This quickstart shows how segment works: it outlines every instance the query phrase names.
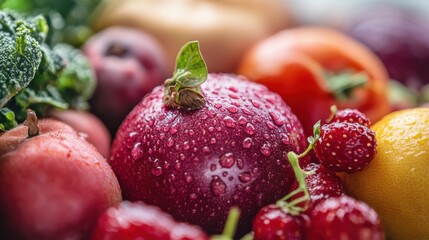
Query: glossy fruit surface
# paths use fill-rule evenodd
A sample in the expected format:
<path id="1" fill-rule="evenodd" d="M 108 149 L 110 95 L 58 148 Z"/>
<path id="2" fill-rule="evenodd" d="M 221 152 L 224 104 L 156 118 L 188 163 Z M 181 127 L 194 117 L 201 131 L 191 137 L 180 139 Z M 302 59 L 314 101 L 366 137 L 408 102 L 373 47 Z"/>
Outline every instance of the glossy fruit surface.
<path id="1" fill-rule="evenodd" d="M 388 115 L 372 126 L 378 142 L 377 153 L 374 159 L 362 172 L 346 175 L 345 182 L 347 188 L 351 194 L 371 205 L 379 214 L 386 228 L 387 236 L 396 239 L 425 239 L 429 234 L 429 209 L 427 205 L 429 194 L 427 187 L 429 183 L 429 150 L 429 108 L 415 108 L 395 112 Z"/>
<path id="2" fill-rule="evenodd" d="M 346 239 L 361 240 L 384 240 L 384 234 L 379 217 L 373 209 L 363 202 L 354 199 L 348 196 L 340 196 L 342 197 L 330 198 L 317 205 L 310 215 L 310 225 L 308 233 L 308 239 L 313 240 L 342 240 Z"/>
<path id="3" fill-rule="evenodd" d="M 21 125 L 0 135 L 0 199 L 0 239 L 27 239 L 31 240 L 48 239 L 72 239 L 81 240 L 88 239 L 97 220 L 104 210 L 111 206 L 115 205 L 121 201 L 121 194 L 118 182 L 112 170 L 106 161 L 94 147 L 83 139 L 69 126 L 59 121 L 50 119 L 39 120 L 39 134 L 29 138 L 26 126 Z"/>
<path id="4" fill-rule="evenodd" d="M 294 179 L 292 169 L 284 158 L 284 151 L 303 151 L 305 147 L 305 140 L 302 128 L 296 117 L 278 95 L 271 92 L 264 86 L 234 75 L 218 74 L 209 74 L 207 81 L 201 86 L 207 102 L 202 109 L 193 111 L 170 109 L 163 104 L 164 87 L 158 87 L 141 102 L 130 114 L 121 126 L 113 143 L 111 155 L 111 164 L 118 177 L 126 200 L 141 200 L 149 204 L 156 205 L 180 221 L 185 221 L 202 226 L 208 233 L 220 233 L 223 227 L 230 208 L 235 205 L 240 208 L 242 215 L 239 227 L 239 235 L 247 232 L 252 220 L 259 208 L 275 201 L 286 195 Z"/>
<path id="5" fill-rule="evenodd" d="M 346 35 L 335 30 L 317 27 L 298 27 L 281 31 L 259 43 L 249 50 L 247 54 L 243 59 L 237 72 L 252 80 L 264 84 L 271 90 L 279 94 L 301 121 L 307 135 L 311 135 L 313 126 L 319 119 L 323 121 L 329 117 L 329 110 L 331 105 L 337 105 L 339 109 L 350 108 L 355 108 L 363 112 L 373 122 L 378 120 L 390 111 L 386 90 L 387 84 L 387 73 L 383 65 L 373 53 L 361 44 Z M 353 86 L 346 91 L 342 87 L 355 84 L 363 79 L 367 80 L 366 84 Z"/>
<path id="6" fill-rule="evenodd" d="M 101 120 L 90 112 L 73 110 L 54 110 L 49 113 L 50 116 L 67 124 L 74 128 L 76 131 L 90 143 L 95 146 L 104 158 L 108 159 L 110 153 L 111 137 L 109 131 Z"/>
<path id="7" fill-rule="evenodd" d="M 148 93 L 156 86 L 162 83 L 164 79 L 164 53 L 158 42 L 150 35 L 136 29 L 124 27 L 111 27 L 95 34 L 86 42 L 82 49 L 84 53 L 88 58 L 96 74 L 97 82 L 97 87 L 90 103 L 91 109 L 107 126 L 110 130 L 113 135 L 122 121 L 135 105 Z"/>
<path id="8" fill-rule="evenodd" d="M 300 215 L 294 216 L 287 213 L 279 207 L 273 204 L 271 204 L 262 208 L 258 213 L 254 219 L 253 224 L 254 240 L 281 240 L 285 239 L 292 240 L 304 240 L 306 231 L 308 216 Z"/>
<path id="9" fill-rule="evenodd" d="M 177 240 L 209 240 L 208 236 L 199 228 L 185 223 L 178 223 L 169 215 L 156 207 L 147 205 L 141 202 L 132 202 L 124 201 L 118 206 L 107 209 L 99 220 L 93 235 L 92 240 Z"/>
<path id="10" fill-rule="evenodd" d="M 336 172 L 346 172 L 350 173 L 362 170 L 373 159 L 376 152 L 376 140 L 374 132 L 370 128 L 356 123 L 342 122 L 334 122 L 320 126 L 320 137 L 316 142 L 314 149 L 316 155 L 324 166 Z"/>
<path id="11" fill-rule="evenodd" d="M 315 172 L 305 177 L 306 186 L 310 195 L 310 200 L 308 208 L 305 213 L 310 213 L 318 204 L 324 200 L 332 197 L 336 197 L 344 195 L 345 191 L 345 187 L 342 181 L 335 173 L 335 172 L 327 168 L 320 164 L 310 163 L 303 169 L 308 172 L 313 171 Z M 297 189 L 299 185 L 297 180 L 292 184 L 291 190 Z M 302 196 L 302 194 L 298 194 L 292 199 L 295 199 Z"/>

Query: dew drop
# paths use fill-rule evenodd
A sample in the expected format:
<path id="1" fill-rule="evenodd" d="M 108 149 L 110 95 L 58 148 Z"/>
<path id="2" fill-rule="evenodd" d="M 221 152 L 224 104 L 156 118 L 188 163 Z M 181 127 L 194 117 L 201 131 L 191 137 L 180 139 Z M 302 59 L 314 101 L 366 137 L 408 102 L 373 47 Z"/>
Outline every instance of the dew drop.
<path id="1" fill-rule="evenodd" d="M 239 169 L 243 169 L 244 167 L 244 161 L 243 160 L 239 158 L 238 160 L 237 158 L 237 166 Z"/>
<path id="2" fill-rule="evenodd" d="M 232 118 L 229 116 L 225 116 L 223 119 L 224 124 L 225 122 L 226 127 L 233 128 L 236 126 L 236 121 Z"/>
<path id="3" fill-rule="evenodd" d="M 141 147 L 141 143 L 139 142 L 135 144 L 131 151 L 131 155 L 134 160 L 136 160 L 140 158 L 142 156 L 143 152 L 142 148 Z"/>
<path id="4" fill-rule="evenodd" d="M 214 107 L 218 109 L 222 107 L 222 105 L 218 103 L 217 103 L 213 105 L 215 106 Z"/>
<path id="5" fill-rule="evenodd" d="M 185 175 L 185 181 L 186 183 L 190 183 L 194 180 L 194 176 L 193 178 L 192 174 L 187 173 L 183 174 Z"/>
<path id="6" fill-rule="evenodd" d="M 213 171 L 215 171 L 217 168 L 216 164 L 211 164 L 210 166 L 210 170 Z"/>
<path id="7" fill-rule="evenodd" d="M 170 128 L 170 132 L 169 130 L 170 134 L 172 134 L 173 135 L 178 132 L 178 128 L 174 126 L 175 127 Z"/>
<path id="8" fill-rule="evenodd" d="M 226 188 L 227 188 L 226 184 L 222 180 L 217 177 L 214 177 L 211 182 L 210 184 L 210 188 L 213 195 L 218 196 L 220 196 L 226 193 Z"/>
<path id="9" fill-rule="evenodd" d="M 255 132 L 255 128 L 251 123 L 247 123 L 244 130 L 246 134 L 251 135 L 253 135 Z"/>
<path id="10" fill-rule="evenodd" d="M 275 127 L 275 125 L 270 122 L 266 122 L 266 126 L 267 125 L 269 129 L 274 129 Z"/>
<path id="11" fill-rule="evenodd" d="M 188 141 L 185 141 L 183 144 L 183 146 L 184 150 L 188 150 L 190 147 L 190 145 Z"/>
<path id="12" fill-rule="evenodd" d="M 230 113 L 237 113 L 238 112 L 238 108 L 234 106 L 230 105 L 232 106 L 228 106 L 227 109 Z"/>
<path id="13" fill-rule="evenodd" d="M 261 148 L 261 150 L 260 148 L 262 154 L 265 156 L 269 156 L 271 154 L 272 150 L 270 145 L 268 144 L 264 144 Z"/>
<path id="14" fill-rule="evenodd" d="M 247 148 L 247 149 L 251 147 L 253 145 L 253 141 L 252 138 L 248 137 L 244 139 L 242 143 L 243 148 Z"/>
<path id="15" fill-rule="evenodd" d="M 245 117 L 241 116 L 240 116 L 238 120 L 238 123 L 241 125 L 246 125 L 244 124 L 248 123 L 248 121 Z"/>
<path id="16" fill-rule="evenodd" d="M 216 138 L 211 138 L 210 143 L 212 144 L 216 144 L 217 141 Z"/>
<path id="17" fill-rule="evenodd" d="M 183 160 L 185 159 L 185 156 L 182 152 L 179 156 L 180 160 L 184 161 Z"/>
<path id="18" fill-rule="evenodd" d="M 225 177 L 229 176 L 228 175 L 228 173 L 229 172 L 226 171 L 222 172 L 222 176 Z"/>
<path id="19" fill-rule="evenodd" d="M 175 169 L 178 170 L 181 168 L 181 163 L 178 161 L 176 161 L 175 165 Z"/>
<path id="20" fill-rule="evenodd" d="M 229 86 L 228 89 L 229 90 L 235 93 L 239 92 L 238 91 L 238 89 L 234 86 Z"/>
<path id="21" fill-rule="evenodd" d="M 159 176 L 161 175 L 163 171 L 162 172 L 162 167 L 158 166 L 156 166 L 151 169 L 151 173 L 155 176 Z"/>
<path id="22" fill-rule="evenodd" d="M 261 107 L 260 106 L 260 103 L 255 100 L 251 100 L 252 105 L 257 108 Z"/>
<path id="23" fill-rule="evenodd" d="M 166 143 L 168 147 L 170 147 L 174 146 L 175 140 L 174 142 L 174 138 L 170 137 L 171 138 L 168 138 Z"/>
<path id="24" fill-rule="evenodd" d="M 241 182 L 243 183 L 247 183 L 251 180 L 251 176 L 250 172 L 242 172 L 244 173 L 240 173 L 238 177 Z"/>
<path id="25" fill-rule="evenodd" d="M 204 154 L 205 153 L 209 153 L 211 151 L 209 147 L 208 146 L 204 146 L 203 149 Z"/>
<path id="26" fill-rule="evenodd" d="M 197 194 L 193 193 L 190 194 L 190 199 L 193 200 L 197 199 Z"/>
<path id="27" fill-rule="evenodd" d="M 273 121 L 277 126 L 281 126 L 286 122 L 284 118 L 283 118 L 279 115 L 277 114 L 279 113 L 272 112 L 270 111 L 269 113 Z"/>
<path id="28" fill-rule="evenodd" d="M 229 97 L 233 99 L 239 99 L 238 95 L 231 93 L 227 95 L 229 96 Z"/>
<path id="29" fill-rule="evenodd" d="M 233 155 L 233 153 L 227 153 L 223 155 L 219 158 L 219 161 L 220 165 L 224 168 L 230 168 L 234 165 L 235 161 L 235 159 Z"/>
<path id="30" fill-rule="evenodd" d="M 195 131 L 191 129 L 190 131 L 189 129 L 189 135 L 192 136 L 195 134 Z"/>

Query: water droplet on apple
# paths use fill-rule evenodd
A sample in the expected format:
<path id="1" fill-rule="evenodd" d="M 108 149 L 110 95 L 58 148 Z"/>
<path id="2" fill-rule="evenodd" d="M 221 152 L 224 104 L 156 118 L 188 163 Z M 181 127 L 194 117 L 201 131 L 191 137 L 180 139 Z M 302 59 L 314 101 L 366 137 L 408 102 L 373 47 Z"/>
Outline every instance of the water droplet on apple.
<path id="1" fill-rule="evenodd" d="M 174 146 L 175 141 L 174 138 L 170 137 L 170 139 L 169 137 L 166 143 L 168 147 L 170 147 Z"/>
<path id="2" fill-rule="evenodd" d="M 227 153 L 220 156 L 219 161 L 220 165 L 224 168 L 230 168 L 234 165 L 235 161 L 235 159 L 233 155 L 233 153 Z"/>
<path id="3" fill-rule="evenodd" d="M 250 148 L 252 146 L 253 142 L 252 138 L 248 137 L 244 139 L 242 144 L 243 148 Z"/>
<path id="4" fill-rule="evenodd" d="M 250 172 L 242 172 L 244 173 L 240 173 L 238 177 L 241 182 L 243 183 L 247 183 L 251 180 L 251 176 Z"/>
<path id="5" fill-rule="evenodd" d="M 226 127 L 233 128 L 236 126 L 236 121 L 232 118 L 230 116 L 226 116 L 223 118 L 223 122 L 224 122 Z"/>
<path id="6" fill-rule="evenodd" d="M 195 178 L 191 175 L 193 174 L 187 173 L 184 174 L 185 178 L 185 182 L 187 183 L 191 183 L 194 179 Z"/>
<path id="7" fill-rule="evenodd" d="M 230 113 L 237 113 L 238 112 L 238 108 L 236 106 L 230 105 L 232 106 L 228 106 L 227 109 Z"/>
<path id="8" fill-rule="evenodd" d="M 151 173 L 155 176 L 160 176 L 163 172 L 162 167 L 158 166 L 154 166 L 151 170 Z"/>
<path id="9" fill-rule="evenodd" d="M 271 147 L 270 145 L 266 143 L 266 144 L 263 145 L 260 150 L 261 150 L 261 153 L 265 156 L 270 156 L 270 155 L 272 151 Z"/>
<path id="10" fill-rule="evenodd" d="M 240 125 L 244 125 L 249 122 L 248 121 L 244 116 L 243 116 L 240 116 L 238 120 L 238 122 Z"/>
<path id="11" fill-rule="evenodd" d="M 247 135 L 253 135 L 255 132 L 255 128 L 251 123 L 247 123 L 244 130 Z"/>
<path id="12" fill-rule="evenodd" d="M 227 187 L 225 183 L 226 182 L 224 182 L 216 176 L 214 176 L 210 184 L 210 188 L 213 195 L 218 196 L 220 196 L 226 193 L 226 189 Z"/>
<path id="13" fill-rule="evenodd" d="M 237 166 L 239 169 L 243 169 L 244 167 L 244 161 L 243 160 L 239 158 L 238 160 L 237 158 Z"/>

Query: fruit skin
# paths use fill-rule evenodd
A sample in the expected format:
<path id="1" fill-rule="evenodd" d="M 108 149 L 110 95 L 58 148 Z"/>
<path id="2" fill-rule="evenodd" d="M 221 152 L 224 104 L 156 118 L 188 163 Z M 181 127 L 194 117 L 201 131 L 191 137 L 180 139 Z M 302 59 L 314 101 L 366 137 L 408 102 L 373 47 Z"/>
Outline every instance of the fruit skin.
<path id="1" fill-rule="evenodd" d="M 73 110 L 54 110 L 49 113 L 49 116 L 61 121 L 67 124 L 72 127 L 80 134 L 90 143 L 94 145 L 96 149 L 100 152 L 103 157 L 107 159 L 110 154 L 111 137 L 108 130 L 102 121 L 97 117 L 89 112 L 83 111 Z"/>
<path id="2" fill-rule="evenodd" d="M 169 215 L 158 208 L 154 206 L 147 205 L 142 202 L 135 202 L 123 201 L 118 206 L 107 209 L 99 219 L 93 235 L 92 240 L 131 240 L 135 239 L 146 240 L 150 240 L 154 239 L 161 240 L 209 240 L 209 238 L 199 227 L 190 225 L 185 223 L 178 223 Z"/>
<path id="3" fill-rule="evenodd" d="M 239 224 L 238 235 L 246 233 L 259 208 L 279 199 L 287 193 L 294 179 L 294 175 L 290 166 L 284 158 L 284 151 L 303 151 L 306 145 L 302 127 L 296 117 L 278 95 L 269 91 L 262 85 L 250 82 L 239 76 L 224 74 L 209 74 L 207 81 L 201 86 L 207 101 L 205 106 L 200 110 L 192 111 L 169 109 L 162 103 L 164 87 L 158 87 L 133 109 L 121 126 L 113 142 L 110 162 L 122 187 L 124 198 L 131 201 L 140 200 L 160 207 L 178 220 L 202 226 L 205 231 L 211 234 L 221 232 L 230 208 L 235 205 L 241 209 L 241 219 Z"/>
<path id="4" fill-rule="evenodd" d="M 427 205 L 429 198 L 429 192 L 427 188 L 429 181 L 428 163 L 429 151 L 429 108 L 413 108 L 392 113 L 386 116 L 371 127 L 375 132 L 378 144 L 376 156 L 363 171 L 345 176 L 344 182 L 351 195 L 371 205 L 379 214 L 385 227 L 388 238 L 401 240 L 410 239 L 426 239 L 429 234 L 429 209 Z"/>
<path id="5" fill-rule="evenodd" d="M 281 240 L 285 239 L 290 240 L 301 240 L 305 239 L 306 228 L 309 222 L 308 215 L 302 214 L 295 216 L 287 213 L 279 207 L 273 204 L 271 204 L 260 209 L 253 221 L 253 226 L 254 240 Z"/>
<path id="6" fill-rule="evenodd" d="M 109 207 L 115 205 L 121 201 L 121 194 L 118 182 L 112 170 L 106 161 L 93 146 L 85 141 L 69 126 L 56 120 L 48 119 L 41 119 L 38 125 L 40 130 L 39 135 L 28 138 L 27 127 L 21 125 L 0 135 L 0 192 L 0 239 L 87 239 L 100 214 Z"/>
<path id="7" fill-rule="evenodd" d="M 327 168 L 320 164 L 310 163 L 303 169 L 308 172 L 313 171 L 315 172 L 305 177 L 306 185 L 310 195 L 310 199 L 309 203 L 308 208 L 304 213 L 310 214 L 314 207 L 324 200 L 333 197 L 337 197 L 341 196 L 345 194 L 345 187 L 341 179 L 335 173 L 335 172 Z M 295 180 L 291 187 L 291 191 L 297 189 L 299 185 L 297 180 Z M 293 199 L 303 196 L 302 194 L 297 194 Z"/>
<path id="8" fill-rule="evenodd" d="M 337 105 L 339 109 L 350 108 L 355 108 L 366 114 L 373 123 L 391 111 L 386 90 L 388 82 L 387 73 L 383 65 L 377 57 L 357 41 L 338 31 L 321 27 L 298 27 L 281 31 L 259 43 L 250 49 L 243 58 L 237 71 L 251 80 L 264 84 L 271 90 L 279 94 L 297 116 L 303 125 L 306 135 L 311 135 L 313 126 L 318 121 L 327 119 L 329 115 L 329 110 L 332 105 Z M 368 83 L 353 90 L 347 99 L 336 98 L 329 86 L 327 73 L 339 74 L 344 71 L 351 71 L 358 73 L 363 72 L 368 75 Z"/>
<path id="9" fill-rule="evenodd" d="M 344 195 L 345 196 L 330 198 L 317 205 L 310 215 L 310 226 L 308 232 L 308 240 L 341 240 L 345 239 L 362 240 L 380 240 L 384 239 L 384 234 L 379 216 L 377 214 L 373 209 L 363 202 L 358 201 L 348 196 Z"/>
<path id="10" fill-rule="evenodd" d="M 344 122 L 355 123 L 368 127 L 371 125 L 371 121 L 367 118 L 365 114 L 356 109 L 352 109 L 348 108 L 347 109 L 343 109 L 336 112 L 330 122 Z"/>
<path id="11" fill-rule="evenodd" d="M 326 167 L 337 172 L 345 172 L 350 173 L 363 170 L 361 169 L 368 165 L 375 155 L 377 142 L 376 141 L 375 134 L 370 128 L 356 123 L 342 122 L 334 122 L 320 126 L 320 137 L 315 143 L 314 150 L 321 163 Z"/>
<path id="12" fill-rule="evenodd" d="M 91 109 L 107 126 L 113 135 L 116 131 L 122 121 L 137 103 L 156 86 L 160 84 L 164 81 L 165 61 L 164 53 L 158 41 L 148 34 L 138 30 L 120 26 L 122 27 L 112 27 L 93 35 L 85 44 L 82 49 L 84 54 L 87 56 L 96 74 L 97 82 L 97 86 L 94 94 L 90 101 Z"/>

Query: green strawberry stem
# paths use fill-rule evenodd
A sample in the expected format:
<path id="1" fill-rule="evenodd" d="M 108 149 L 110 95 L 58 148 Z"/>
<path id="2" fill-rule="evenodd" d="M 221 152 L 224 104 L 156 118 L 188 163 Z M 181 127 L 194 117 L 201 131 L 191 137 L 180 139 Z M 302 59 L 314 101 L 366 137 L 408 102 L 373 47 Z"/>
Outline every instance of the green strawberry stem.
<path id="1" fill-rule="evenodd" d="M 206 81 L 208 73 L 207 67 L 201 54 L 198 41 L 190 41 L 181 48 L 177 57 L 175 70 L 172 78 L 166 80 L 164 83 L 165 88 L 164 93 L 164 102 L 167 106 L 178 109 L 193 110 L 201 109 L 206 103 L 203 92 L 200 85 Z"/>
<path id="2" fill-rule="evenodd" d="M 36 114 L 33 110 L 29 109 L 26 110 L 27 116 L 23 124 L 28 127 L 28 138 L 30 138 L 39 134 L 38 121 L 37 115 Z"/>
<path id="3" fill-rule="evenodd" d="M 238 222 L 240 216 L 240 212 L 239 208 L 235 207 L 232 207 L 230 211 L 226 221 L 224 229 L 222 235 L 216 235 L 211 238 L 213 240 L 233 240 L 236 230 Z"/>
<path id="4" fill-rule="evenodd" d="M 320 120 L 313 126 L 313 136 L 308 138 L 309 145 L 306 150 L 299 155 L 292 151 L 287 153 L 287 158 L 291 165 L 298 183 L 298 188 L 288 194 L 275 203 L 285 211 L 293 215 L 298 215 L 302 212 L 307 210 L 309 203 L 310 196 L 305 181 L 305 177 L 314 173 L 313 171 L 307 172 L 302 169 L 299 164 L 299 159 L 307 155 L 313 148 L 315 143 L 320 136 Z M 291 201 L 287 201 L 299 193 L 303 193 L 304 195 Z M 305 202 L 304 208 L 299 206 L 301 202 Z"/>

